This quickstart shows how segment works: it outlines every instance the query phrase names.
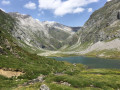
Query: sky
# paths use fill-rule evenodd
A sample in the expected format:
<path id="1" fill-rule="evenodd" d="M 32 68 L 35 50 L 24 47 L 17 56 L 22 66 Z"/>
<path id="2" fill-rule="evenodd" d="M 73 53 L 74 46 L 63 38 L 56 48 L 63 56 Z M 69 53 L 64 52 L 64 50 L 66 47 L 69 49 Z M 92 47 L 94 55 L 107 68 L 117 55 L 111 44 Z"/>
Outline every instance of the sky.
<path id="1" fill-rule="evenodd" d="M 40 21 L 54 21 L 65 25 L 74 27 L 79 26 L 83 26 L 85 22 L 89 19 L 90 15 L 96 10 L 97 10 L 102 7 L 103 7 L 105 3 L 110 1 L 112 0 L 0 0 L 0 9 L 4 10 L 6 12 L 18 12 L 22 14 L 27 14 L 33 17 L 34 19 L 38 19 Z"/>

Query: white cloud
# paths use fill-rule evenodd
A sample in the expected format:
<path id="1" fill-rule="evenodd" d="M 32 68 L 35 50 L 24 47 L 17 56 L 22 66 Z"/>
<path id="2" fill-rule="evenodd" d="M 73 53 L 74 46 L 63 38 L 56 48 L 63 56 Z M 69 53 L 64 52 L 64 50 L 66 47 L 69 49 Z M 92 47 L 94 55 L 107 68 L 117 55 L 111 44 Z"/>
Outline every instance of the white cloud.
<path id="1" fill-rule="evenodd" d="M 8 0 L 2 0 L 2 2 L 0 2 L 4 5 L 9 5 L 10 3 L 10 1 Z"/>
<path id="2" fill-rule="evenodd" d="M 30 1 L 31 2 L 29 2 L 23 6 L 26 8 L 29 9 L 36 9 L 36 4 Z"/>
<path id="3" fill-rule="evenodd" d="M 93 12 L 93 9 L 92 8 L 88 8 L 88 12 Z"/>
<path id="4" fill-rule="evenodd" d="M 77 8 L 72 12 L 75 13 L 79 13 L 84 11 L 86 9 L 82 8 Z"/>
<path id="5" fill-rule="evenodd" d="M 62 0 L 39 0 L 39 7 L 42 9 L 54 9 L 60 6 L 62 2 L 60 1 Z"/>
<path id="6" fill-rule="evenodd" d="M 107 0 L 107 2 L 108 2 L 112 0 Z"/>
<path id="7" fill-rule="evenodd" d="M 64 1 L 60 0 L 39 0 L 39 8 L 42 9 L 46 9 L 53 10 L 53 13 L 58 16 L 62 16 L 69 13 L 79 13 L 84 11 L 84 8 L 83 7 L 91 3 L 97 2 L 100 0 L 68 0 Z"/>

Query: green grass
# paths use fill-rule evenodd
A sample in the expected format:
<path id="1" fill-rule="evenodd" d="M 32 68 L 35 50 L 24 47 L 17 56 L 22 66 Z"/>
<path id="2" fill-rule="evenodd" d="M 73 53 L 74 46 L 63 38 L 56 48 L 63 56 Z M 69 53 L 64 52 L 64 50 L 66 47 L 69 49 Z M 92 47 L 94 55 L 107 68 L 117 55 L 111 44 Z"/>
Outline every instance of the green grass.
<path id="1" fill-rule="evenodd" d="M 65 74 L 58 76 L 52 75 L 54 74 L 48 75 L 45 79 L 44 85 L 45 84 L 52 90 L 115 90 L 120 89 L 120 70 L 104 69 L 89 69 L 85 70 L 85 69 L 81 71 L 76 73 L 73 72 L 72 76 L 71 74 Z M 28 87 L 22 87 L 18 90 L 29 90 L 31 87 L 32 89 L 33 90 L 39 89 L 41 84 L 44 84 L 42 83 L 35 83 L 37 84 L 26 86 Z M 62 82 L 60 81 L 67 82 L 72 85 L 70 86 L 63 85 L 59 82 Z M 24 88 L 26 89 L 23 89 Z"/>
<path id="2" fill-rule="evenodd" d="M 83 88 L 90 87 L 94 88 L 109 89 L 119 89 L 120 87 L 120 75 L 119 77 L 120 71 L 118 70 L 119 71 L 115 70 L 115 71 L 113 70 L 108 70 L 100 69 L 102 70 L 98 69 L 94 69 L 92 73 L 92 70 L 91 69 L 89 70 L 82 70 L 84 71 L 77 73 L 79 74 L 71 75 L 56 76 L 52 76 L 47 79 L 46 82 L 50 83 L 53 82 L 58 82 L 62 81 L 67 82 L 71 84 L 71 87 L 78 88 Z M 109 71 L 110 71 L 112 72 L 110 73 Z"/>
<path id="3" fill-rule="evenodd" d="M 12 78 L 8 79 L 4 77 L 0 77 L 1 81 L 0 85 L 0 89 L 3 88 L 10 88 L 15 87 L 19 84 L 21 84 L 25 82 L 26 81 L 36 78 L 42 74 L 43 75 L 48 75 L 54 73 L 64 73 L 62 72 L 70 74 L 74 72 L 75 73 L 79 72 L 84 69 L 86 68 L 84 66 L 80 64 L 75 67 L 71 64 L 64 62 L 59 62 L 55 60 L 47 58 L 34 55 L 30 54 L 29 56 L 29 54 L 25 56 L 21 55 L 22 59 L 19 59 L 11 55 L 7 55 L 9 57 L 6 57 L 6 55 L 2 55 L 0 57 L 0 67 L 3 68 L 9 69 L 10 67 L 14 72 L 14 70 L 18 70 L 24 72 L 25 74 L 21 76 L 20 76 L 17 78 Z M 19 82 L 16 82 L 16 80 L 20 80 Z M 71 73 L 72 68 L 73 70 Z M 21 81 L 21 79 L 22 79 L 24 80 Z"/>

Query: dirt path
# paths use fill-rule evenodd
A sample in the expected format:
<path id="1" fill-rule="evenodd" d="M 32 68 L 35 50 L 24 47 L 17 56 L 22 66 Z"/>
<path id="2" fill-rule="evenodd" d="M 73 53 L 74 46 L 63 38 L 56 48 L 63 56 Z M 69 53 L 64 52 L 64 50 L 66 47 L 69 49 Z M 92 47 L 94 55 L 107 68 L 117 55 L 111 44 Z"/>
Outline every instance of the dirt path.
<path id="1" fill-rule="evenodd" d="M 12 71 L 7 71 L 0 69 L 0 75 L 10 78 L 13 76 L 16 76 L 17 77 L 24 74 L 25 73 Z"/>

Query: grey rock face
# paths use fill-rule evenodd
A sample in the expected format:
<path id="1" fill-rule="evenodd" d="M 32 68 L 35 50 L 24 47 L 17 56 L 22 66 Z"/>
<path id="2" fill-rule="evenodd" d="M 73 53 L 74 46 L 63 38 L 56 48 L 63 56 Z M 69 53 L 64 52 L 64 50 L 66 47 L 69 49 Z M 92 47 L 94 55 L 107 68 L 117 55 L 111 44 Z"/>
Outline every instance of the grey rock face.
<path id="1" fill-rule="evenodd" d="M 42 85 L 41 85 L 39 90 L 50 90 L 48 86 L 44 84 Z"/>

